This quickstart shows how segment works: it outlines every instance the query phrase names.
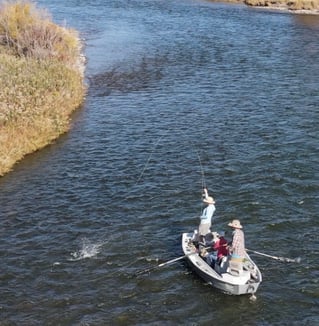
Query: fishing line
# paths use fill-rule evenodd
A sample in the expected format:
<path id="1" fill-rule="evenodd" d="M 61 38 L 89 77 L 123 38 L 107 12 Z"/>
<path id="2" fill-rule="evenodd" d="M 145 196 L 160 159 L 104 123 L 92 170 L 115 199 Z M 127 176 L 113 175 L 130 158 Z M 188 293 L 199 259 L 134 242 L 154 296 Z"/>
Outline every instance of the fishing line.
<path id="1" fill-rule="evenodd" d="M 194 143 L 186 133 L 178 126 L 176 121 L 172 127 L 173 128 L 167 128 L 161 136 L 159 136 L 155 143 L 154 142 L 152 146 L 152 150 L 147 159 L 135 183 L 131 186 L 132 188 L 127 192 L 125 197 L 128 198 L 129 194 L 134 192 L 134 187 L 138 185 L 141 181 L 147 169 L 150 164 L 152 158 L 163 138 L 167 137 L 169 132 L 172 132 L 177 134 L 181 133 L 184 134 L 185 138 L 186 145 L 185 146 L 190 145 L 197 158 L 199 164 L 201 177 L 201 191 L 203 188 L 207 188 L 206 183 L 204 170 L 203 165 L 200 154 Z M 112 200 L 112 205 L 115 205 L 123 201 L 123 198 L 113 201 Z M 112 198 L 117 195 L 113 194 Z"/>
<path id="2" fill-rule="evenodd" d="M 142 171 L 135 184 L 136 185 L 138 184 L 143 176 L 156 149 L 160 142 L 167 134 L 169 130 L 167 130 L 163 135 L 159 137 L 155 144 L 154 143 L 153 149 L 148 158 L 144 166 Z M 192 140 L 189 139 L 191 146 L 196 155 L 198 159 L 199 164 L 201 173 L 201 178 L 202 178 L 201 182 L 202 184 L 202 188 L 206 188 L 205 174 L 204 171 L 203 166 L 200 155 L 194 144 Z M 186 136 L 188 135 L 181 129 L 178 130 L 175 130 L 181 132 Z"/>
<path id="3" fill-rule="evenodd" d="M 191 145 L 192 145 L 192 147 L 197 156 L 199 163 L 201 171 L 202 179 L 202 189 L 207 187 L 206 186 L 205 175 L 202 163 L 201 158 L 198 151 L 197 150 L 193 142 L 191 141 L 193 140 L 189 140 Z M 184 134 L 185 135 L 186 135 L 182 130 L 181 130 Z"/>
<path id="4" fill-rule="evenodd" d="M 176 124 L 175 123 L 175 127 L 174 130 L 173 130 L 169 128 L 162 134 L 152 146 L 152 150 L 147 159 L 145 164 L 144 164 L 143 168 L 136 181 L 132 186 L 133 187 L 139 184 L 143 177 L 158 146 L 164 137 L 166 137 L 168 133 L 173 131 L 178 134 L 179 132 L 184 134 L 186 137 L 187 143 L 188 141 L 191 146 L 191 147 L 197 158 L 199 164 L 201 176 L 201 183 L 202 189 L 208 187 L 206 186 L 205 173 L 203 167 L 203 165 L 199 152 L 196 148 L 194 143 L 182 129 Z M 124 199 L 120 199 L 117 201 L 113 201 L 113 204 L 117 204 L 115 203 L 120 202 Z M 127 192 L 126 197 L 132 192 L 133 192 L 133 188 L 131 191 Z M 114 195 L 112 197 L 116 195 L 114 193 Z"/>
<path id="5" fill-rule="evenodd" d="M 190 139 L 188 135 L 175 123 L 174 130 L 175 133 L 180 133 L 184 134 L 186 141 L 188 141 L 193 151 L 197 157 L 200 169 L 201 177 L 201 190 L 208 187 L 206 185 L 205 174 L 202 161 L 199 152 L 195 146 L 194 142 Z M 143 176 L 150 162 L 152 157 L 158 146 L 164 137 L 166 137 L 169 131 L 173 131 L 172 130 L 168 128 L 163 135 L 160 136 L 157 140 L 153 146 L 153 149 L 148 158 L 144 166 L 142 171 L 133 187 L 137 185 L 139 183 Z M 202 205 L 201 205 L 199 214 L 201 214 L 202 210 Z"/>
<path id="6" fill-rule="evenodd" d="M 166 133 L 159 137 L 157 141 L 153 147 L 153 151 L 150 154 L 146 162 L 142 171 L 135 184 L 136 185 L 138 184 L 142 177 L 146 169 L 147 168 L 152 156 L 154 153 L 156 148 L 164 136 L 166 136 L 167 132 Z"/>

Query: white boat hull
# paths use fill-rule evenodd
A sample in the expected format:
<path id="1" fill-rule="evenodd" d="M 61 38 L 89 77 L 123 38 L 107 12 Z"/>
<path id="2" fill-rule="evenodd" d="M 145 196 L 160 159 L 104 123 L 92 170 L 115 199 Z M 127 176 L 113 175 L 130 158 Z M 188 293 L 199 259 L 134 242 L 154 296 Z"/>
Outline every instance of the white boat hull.
<path id="1" fill-rule="evenodd" d="M 226 267 L 222 267 L 216 266 L 216 270 L 211 267 L 196 251 L 196 249 L 192 242 L 192 233 L 182 233 L 182 245 L 183 251 L 190 266 L 199 276 L 209 284 L 225 293 L 233 295 L 254 294 L 257 290 L 262 280 L 262 276 L 257 266 L 247 254 L 246 255 L 243 271 L 236 277 L 228 272 Z"/>

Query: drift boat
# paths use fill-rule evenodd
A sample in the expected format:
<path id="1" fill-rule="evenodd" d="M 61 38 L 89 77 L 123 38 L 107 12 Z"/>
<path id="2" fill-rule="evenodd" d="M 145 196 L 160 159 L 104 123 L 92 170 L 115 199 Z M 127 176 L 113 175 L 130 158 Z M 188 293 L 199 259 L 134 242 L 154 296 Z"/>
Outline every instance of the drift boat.
<path id="1" fill-rule="evenodd" d="M 206 259 L 200 255 L 193 242 L 193 233 L 182 233 L 182 248 L 188 263 L 195 273 L 209 284 L 227 294 L 234 295 L 239 295 L 250 294 L 254 296 L 262 280 L 262 276 L 260 271 L 257 266 L 249 256 L 247 253 L 243 263 L 239 268 L 231 264 L 228 257 L 223 258 L 220 264 L 216 263 L 213 267 L 209 265 Z"/>

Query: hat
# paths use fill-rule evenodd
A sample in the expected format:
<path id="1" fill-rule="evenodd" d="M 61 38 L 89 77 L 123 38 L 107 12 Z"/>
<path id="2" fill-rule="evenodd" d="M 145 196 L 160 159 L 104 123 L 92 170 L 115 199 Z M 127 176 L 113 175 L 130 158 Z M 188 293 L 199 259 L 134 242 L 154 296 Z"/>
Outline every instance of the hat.
<path id="1" fill-rule="evenodd" d="M 231 220 L 233 221 L 229 223 L 228 226 L 235 228 L 242 229 L 242 226 L 239 220 L 237 219 L 233 219 L 235 220 Z"/>
<path id="2" fill-rule="evenodd" d="M 203 202 L 210 204 L 215 204 L 215 202 L 213 198 L 214 197 L 208 196 L 205 198 L 204 198 Z"/>

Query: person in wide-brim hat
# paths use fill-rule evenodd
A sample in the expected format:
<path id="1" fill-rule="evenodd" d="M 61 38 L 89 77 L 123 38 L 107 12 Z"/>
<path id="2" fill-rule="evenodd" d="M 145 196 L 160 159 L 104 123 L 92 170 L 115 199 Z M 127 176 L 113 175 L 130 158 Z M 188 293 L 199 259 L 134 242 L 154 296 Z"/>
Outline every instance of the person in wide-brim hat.
<path id="1" fill-rule="evenodd" d="M 227 225 L 234 229 L 232 236 L 232 239 L 231 244 L 229 248 L 230 255 L 232 261 L 242 262 L 244 260 L 245 256 L 245 240 L 244 233 L 242 229 L 243 228 L 240 222 L 240 220 L 236 219 L 234 219 Z"/>
<path id="2" fill-rule="evenodd" d="M 215 200 L 212 198 L 214 197 L 208 196 L 202 200 L 204 201 L 202 202 L 209 204 L 215 204 Z"/>
<path id="3" fill-rule="evenodd" d="M 240 229 L 242 229 L 243 228 L 240 222 L 240 220 L 236 219 L 233 220 L 227 225 L 233 228 Z"/>
<path id="4" fill-rule="evenodd" d="M 209 197 L 207 188 L 203 189 L 205 198 L 204 196 L 203 202 L 208 205 L 203 209 L 202 214 L 200 217 L 200 224 L 198 230 L 200 243 L 201 242 L 205 244 L 205 238 L 208 233 L 210 233 L 210 229 L 212 222 L 212 218 L 215 211 L 215 202 L 212 196 L 210 196 Z"/>

